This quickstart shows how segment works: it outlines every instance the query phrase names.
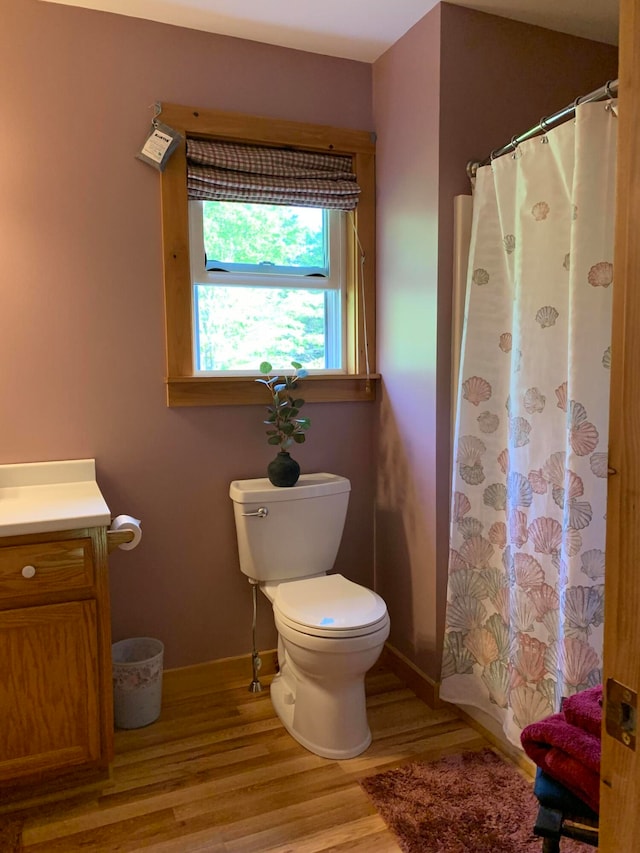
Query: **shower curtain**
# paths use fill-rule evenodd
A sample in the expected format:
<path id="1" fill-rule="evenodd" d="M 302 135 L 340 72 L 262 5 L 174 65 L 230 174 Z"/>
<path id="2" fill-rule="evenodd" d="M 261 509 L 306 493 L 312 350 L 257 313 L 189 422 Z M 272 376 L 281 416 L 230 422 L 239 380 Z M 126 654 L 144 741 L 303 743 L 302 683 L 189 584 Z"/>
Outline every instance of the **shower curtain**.
<path id="1" fill-rule="evenodd" d="M 609 384 L 616 127 L 615 105 L 599 102 L 577 106 L 575 119 L 518 146 L 514 154 L 503 156 L 477 171 L 453 455 L 450 555 L 441 698 L 457 704 L 476 706 L 499 721 L 509 741 L 519 746 L 523 727 L 558 710 L 561 698 L 600 682 L 603 624 Z"/>

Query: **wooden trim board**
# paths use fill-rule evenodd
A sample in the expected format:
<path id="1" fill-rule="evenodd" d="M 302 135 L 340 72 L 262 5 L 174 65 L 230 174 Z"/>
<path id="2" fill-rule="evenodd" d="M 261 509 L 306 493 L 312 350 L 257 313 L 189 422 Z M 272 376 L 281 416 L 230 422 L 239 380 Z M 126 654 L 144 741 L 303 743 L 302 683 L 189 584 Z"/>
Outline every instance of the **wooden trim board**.
<path id="1" fill-rule="evenodd" d="M 176 696 L 196 695 L 203 690 L 203 685 L 207 685 L 207 690 L 211 690 L 211 685 L 234 687 L 246 682 L 247 690 L 252 679 L 252 671 L 251 654 L 215 660 L 179 668 L 165 670 L 163 674 L 163 699 Z M 262 665 L 258 676 L 269 676 L 277 673 L 277 652 L 276 649 L 260 652 Z"/>

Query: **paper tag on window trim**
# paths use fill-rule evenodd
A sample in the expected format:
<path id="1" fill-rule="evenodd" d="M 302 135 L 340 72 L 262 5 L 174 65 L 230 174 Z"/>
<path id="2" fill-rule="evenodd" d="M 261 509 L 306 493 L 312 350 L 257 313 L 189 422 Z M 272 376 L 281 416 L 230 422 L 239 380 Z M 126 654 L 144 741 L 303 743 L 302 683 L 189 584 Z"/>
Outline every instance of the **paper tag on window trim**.
<path id="1" fill-rule="evenodd" d="M 163 124 L 156 119 L 153 122 L 149 133 L 141 149 L 135 157 L 163 172 L 171 155 L 182 139 L 182 134 L 168 126 Z"/>

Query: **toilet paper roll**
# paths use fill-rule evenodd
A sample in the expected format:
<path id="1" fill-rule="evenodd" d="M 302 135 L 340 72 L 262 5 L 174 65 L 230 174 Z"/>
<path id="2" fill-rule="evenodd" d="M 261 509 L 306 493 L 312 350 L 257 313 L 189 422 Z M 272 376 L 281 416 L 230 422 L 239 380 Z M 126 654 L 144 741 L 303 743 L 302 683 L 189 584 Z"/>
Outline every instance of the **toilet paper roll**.
<path id="1" fill-rule="evenodd" d="M 128 530 L 132 530 L 134 535 L 132 541 L 127 543 L 121 543 L 118 547 L 124 550 L 132 550 L 138 545 L 142 538 L 141 521 L 129 515 L 120 515 L 113 519 L 109 529 L 113 531 Z"/>

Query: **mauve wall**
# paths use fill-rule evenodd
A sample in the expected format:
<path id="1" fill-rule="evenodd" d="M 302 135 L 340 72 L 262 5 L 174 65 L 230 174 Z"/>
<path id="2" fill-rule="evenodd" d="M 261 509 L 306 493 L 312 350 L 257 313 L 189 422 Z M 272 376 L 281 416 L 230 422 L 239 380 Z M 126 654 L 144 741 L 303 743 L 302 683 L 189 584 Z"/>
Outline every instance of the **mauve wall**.
<path id="1" fill-rule="evenodd" d="M 391 620 L 390 642 L 426 670 L 430 666 L 429 651 L 436 646 L 435 572 L 436 524 L 435 520 L 436 414 L 438 228 L 439 136 L 440 25 L 441 7 L 437 6 L 374 64 L 374 108 L 377 138 L 377 246 L 378 368 L 383 375 L 379 417 L 376 523 L 376 588 L 387 602 Z"/>
<path id="2" fill-rule="evenodd" d="M 143 518 L 144 542 L 133 552 L 117 551 L 110 560 L 114 639 L 147 634 L 164 640 L 168 667 L 244 653 L 250 651 L 250 587 L 239 571 L 228 483 L 235 478 L 262 476 L 274 451 L 265 444 L 260 407 L 166 409 L 159 178 L 158 173 L 134 158 L 147 130 L 156 100 L 360 129 L 372 129 L 371 66 L 119 16 L 27 0 L 2 0 L 0 105 L 4 123 L 0 139 L 0 243 L 2 247 L 0 370 L 0 447 L 0 463 L 96 457 L 99 482 L 113 515 L 125 512 Z M 306 471 L 326 470 L 348 476 L 352 483 L 351 504 L 337 568 L 352 579 L 370 585 L 373 579 L 373 406 L 369 404 L 322 404 L 308 407 L 312 423 L 308 443 L 295 454 Z M 261 605 L 259 638 L 262 648 L 275 645 L 271 614 L 266 602 Z"/>
<path id="3" fill-rule="evenodd" d="M 433 680 L 439 679 L 447 578 L 449 492 L 449 395 L 453 196 L 470 191 L 464 168 L 468 160 L 481 158 L 551 113 L 617 76 L 616 48 L 443 3 L 427 15 L 374 64 L 374 112 L 377 135 L 379 354 L 378 366 L 383 376 L 383 392 L 379 410 L 379 462 L 376 520 L 377 542 L 376 584 L 388 602 L 392 624 L 391 643 Z"/>

